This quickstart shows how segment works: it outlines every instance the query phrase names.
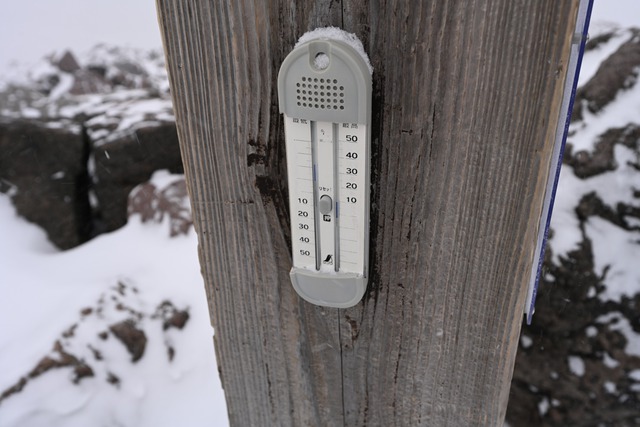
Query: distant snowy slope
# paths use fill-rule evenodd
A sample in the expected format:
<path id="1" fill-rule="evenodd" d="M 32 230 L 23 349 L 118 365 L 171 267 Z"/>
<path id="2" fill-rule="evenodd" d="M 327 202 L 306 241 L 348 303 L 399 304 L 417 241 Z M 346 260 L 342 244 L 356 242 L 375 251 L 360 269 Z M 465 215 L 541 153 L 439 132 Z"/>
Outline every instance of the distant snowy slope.
<path id="1" fill-rule="evenodd" d="M 81 114 L 91 117 L 108 112 L 115 114 L 111 109 L 115 106 L 115 102 L 123 103 L 154 98 L 162 101 L 166 113 L 171 114 L 168 80 L 162 51 L 118 47 L 100 44 L 87 51 L 81 53 L 65 50 L 50 54 L 33 65 L 0 70 L 0 115 L 15 118 L 24 117 L 51 120 L 63 118 L 72 119 Z M 139 107 L 140 112 L 145 112 L 143 107 Z"/>

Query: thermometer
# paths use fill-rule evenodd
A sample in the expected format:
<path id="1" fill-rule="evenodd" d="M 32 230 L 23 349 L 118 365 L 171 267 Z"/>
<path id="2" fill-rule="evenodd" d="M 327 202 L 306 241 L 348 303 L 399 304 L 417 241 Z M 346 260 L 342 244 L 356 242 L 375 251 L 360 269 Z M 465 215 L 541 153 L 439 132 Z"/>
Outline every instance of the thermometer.
<path id="1" fill-rule="evenodd" d="M 278 87 L 280 111 L 284 115 L 292 247 L 292 269 L 290 275 L 294 289 L 303 299 L 318 305 L 341 308 L 351 307 L 359 302 L 365 292 L 368 272 L 369 222 L 369 179 L 371 92 L 371 75 L 364 59 L 352 45 L 339 40 L 321 39 L 309 41 L 298 46 L 286 57 L 279 72 Z"/>

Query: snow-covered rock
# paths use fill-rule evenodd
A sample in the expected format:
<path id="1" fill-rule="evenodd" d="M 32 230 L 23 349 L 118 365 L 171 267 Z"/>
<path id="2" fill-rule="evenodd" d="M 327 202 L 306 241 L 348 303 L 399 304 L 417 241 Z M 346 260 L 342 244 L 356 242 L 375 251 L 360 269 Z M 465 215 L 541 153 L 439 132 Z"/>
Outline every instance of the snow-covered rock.
<path id="1" fill-rule="evenodd" d="M 134 187 L 149 180 L 153 173 L 158 170 L 168 170 L 174 173 L 182 173 L 182 164 L 175 123 L 169 123 L 158 125 L 144 126 L 140 122 L 132 124 L 131 132 L 126 132 L 99 144 L 93 143 L 89 161 L 92 180 L 92 191 L 96 198 L 96 217 L 95 226 L 101 231 L 112 231 L 119 228 L 127 222 L 127 201 L 129 194 Z"/>
<path id="2" fill-rule="evenodd" d="M 192 228 L 193 224 L 187 190 L 186 183 L 182 175 L 174 175 L 164 171 L 159 171 L 154 174 L 151 181 L 138 186 L 129 194 L 128 211 L 128 216 L 138 216 L 143 223 L 151 222 L 160 223 L 168 220 L 170 237 L 187 234 Z"/>
<path id="3" fill-rule="evenodd" d="M 51 241 L 64 250 L 73 247 L 96 235 L 122 227 L 127 222 L 127 196 L 135 186 L 148 180 L 154 171 L 165 169 L 178 173 L 183 170 L 162 52 L 99 45 L 79 57 L 68 51 L 48 56 L 35 66 L 0 82 L 0 134 L 3 152 L 0 156 L 0 191 L 9 192 L 23 216 L 46 229 Z M 66 135 L 68 142 L 53 146 L 48 140 L 62 141 L 61 135 Z M 53 165 L 54 171 L 43 165 Z M 21 161 L 28 157 L 30 164 Z"/>

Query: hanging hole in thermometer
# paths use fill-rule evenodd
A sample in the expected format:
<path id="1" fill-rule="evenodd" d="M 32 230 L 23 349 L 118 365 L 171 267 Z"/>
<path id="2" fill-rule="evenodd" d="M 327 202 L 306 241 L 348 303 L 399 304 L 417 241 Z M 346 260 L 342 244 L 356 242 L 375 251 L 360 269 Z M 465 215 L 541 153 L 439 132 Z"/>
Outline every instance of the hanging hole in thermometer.
<path id="1" fill-rule="evenodd" d="M 343 308 L 353 306 L 359 302 L 366 288 L 368 271 L 369 225 L 369 177 L 371 76 L 365 60 L 352 46 L 337 40 L 313 40 L 299 46 L 288 55 L 281 68 L 278 81 L 280 108 L 284 117 L 291 221 L 292 263 L 291 277 L 294 288 L 305 300 L 320 305 Z"/>

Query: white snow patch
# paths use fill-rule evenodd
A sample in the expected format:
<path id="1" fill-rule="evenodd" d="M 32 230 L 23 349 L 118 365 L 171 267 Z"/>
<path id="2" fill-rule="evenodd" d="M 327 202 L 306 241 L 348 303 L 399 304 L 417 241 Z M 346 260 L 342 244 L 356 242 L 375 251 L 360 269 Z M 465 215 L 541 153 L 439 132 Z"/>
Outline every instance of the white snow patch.
<path id="1" fill-rule="evenodd" d="M 133 99 L 125 101 L 121 101 L 116 104 L 107 104 L 111 107 L 104 110 L 104 115 L 96 117 L 89 122 L 92 125 L 100 124 L 100 120 L 104 121 L 104 124 L 111 124 L 118 121 L 117 131 L 123 131 L 129 129 L 135 124 L 145 121 L 149 121 L 149 118 L 157 118 L 158 115 L 163 114 L 172 121 L 173 119 L 171 100 L 154 98 L 155 99 Z M 152 121 L 157 122 L 157 120 Z"/>
<path id="2" fill-rule="evenodd" d="M 616 0 L 614 1 L 594 1 L 592 15 L 592 20 L 596 23 L 591 25 L 592 28 L 600 28 L 604 25 L 622 27 L 638 26 L 638 16 L 640 16 L 640 3 L 636 0 Z"/>
<path id="3" fill-rule="evenodd" d="M 625 348 L 625 352 L 630 355 L 639 356 L 640 358 L 640 334 L 635 332 L 627 319 L 619 311 L 600 316 L 596 320 L 596 322 L 608 325 L 609 329 L 612 330 L 618 331 L 624 335 L 627 340 L 627 344 Z"/>
<path id="4" fill-rule="evenodd" d="M 637 370 L 633 370 L 628 373 L 628 377 L 634 380 L 635 381 L 640 381 L 640 369 L 635 369 Z"/>
<path id="5" fill-rule="evenodd" d="M 607 381 L 603 383 L 603 387 L 608 394 L 614 394 L 618 391 L 617 390 L 616 384 L 610 381 Z"/>
<path id="6" fill-rule="evenodd" d="M 38 110 L 34 108 L 30 107 L 23 107 L 20 113 L 21 117 L 26 118 L 37 118 L 41 116 L 41 112 Z"/>
<path id="7" fill-rule="evenodd" d="M 522 347 L 526 349 L 530 347 L 532 347 L 531 346 L 533 342 L 532 338 L 529 337 L 525 335 L 522 335 L 520 338 L 520 342 Z"/>
<path id="8" fill-rule="evenodd" d="M 49 121 L 45 123 L 45 127 L 49 128 L 50 129 L 68 129 L 72 131 L 74 133 L 79 133 L 80 126 L 74 124 L 65 120 L 63 121 Z"/>
<path id="9" fill-rule="evenodd" d="M 316 69 L 321 70 L 328 68 L 330 61 L 329 56 L 324 53 L 319 53 L 314 59 L 314 65 Z"/>
<path id="10" fill-rule="evenodd" d="M 158 188 L 165 188 L 172 184 L 181 180 L 182 179 L 182 175 L 170 173 L 168 170 L 160 170 L 155 172 L 154 172 L 149 182 Z"/>
<path id="11" fill-rule="evenodd" d="M 96 164 L 95 160 L 94 153 L 90 153 L 87 163 L 87 168 L 89 176 L 92 177 L 93 183 L 98 182 L 97 176 L 96 173 Z"/>
<path id="12" fill-rule="evenodd" d="M 582 235 L 579 226 L 579 221 L 575 214 L 575 208 L 583 195 L 581 188 L 585 182 L 576 177 L 572 169 L 568 167 L 564 166 L 561 170 L 555 201 L 551 223 L 551 227 L 553 231 L 553 236 L 549 241 L 553 254 L 554 261 L 558 263 L 559 256 L 564 255 L 577 247 L 578 243 L 582 241 Z"/>
<path id="13" fill-rule="evenodd" d="M 295 46 L 296 48 L 301 45 L 310 41 L 319 39 L 328 40 L 335 40 L 343 42 L 349 45 L 356 50 L 359 55 L 363 58 L 370 73 L 373 74 L 373 68 L 361 41 L 355 34 L 347 32 L 337 27 L 324 27 L 322 28 L 317 28 L 302 35 L 298 40 Z"/>
<path id="14" fill-rule="evenodd" d="M 584 375 L 585 371 L 585 365 L 583 359 L 577 356 L 568 356 L 568 365 L 571 372 L 575 375 L 581 377 Z"/>
<path id="15" fill-rule="evenodd" d="M 59 72 L 58 68 L 54 66 L 49 58 L 44 58 L 39 60 L 36 64 L 30 67 L 28 73 L 27 71 L 23 77 L 16 82 L 20 83 L 24 83 L 30 80 L 34 81 L 45 80 L 50 76 L 58 73 Z M 26 77 L 29 80 L 25 80 Z"/>
<path id="16" fill-rule="evenodd" d="M 550 403 L 548 399 L 549 398 L 544 397 L 538 404 L 538 409 L 539 413 L 541 416 L 545 415 L 548 411 L 550 407 Z"/>
<path id="17" fill-rule="evenodd" d="M 603 364 L 609 368 L 615 368 L 621 364 L 607 353 L 608 352 L 604 352 L 603 357 Z"/>
<path id="18" fill-rule="evenodd" d="M 49 95 L 49 97 L 52 101 L 58 99 L 69 92 L 69 91 L 73 86 L 75 79 L 73 75 L 66 73 L 60 73 L 56 74 L 60 77 L 60 81 L 53 89 Z"/>
<path id="19" fill-rule="evenodd" d="M 105 138 L 110 134 L 110 131 L 106 129 L 99 129 L 94 131 L 92 130 L 88 130 L 88 133 L 92 140 L 95 141 Z"/>
<path id="20" fill-rule="evenodd" d="M 625 216 L 625 219 L 627 223 L 630 227 L 636 227 L 640 228 L 640 219 L 633 217 L 629 216 Z"/>
<path id="21" fill-rule="evenodd" d="M 604 203 L 614 208 L 618 203 L 633 200 L 634 190 L 640 188 L 640 176 L 635 168 L 629 164 L 638 161 L 634 151 L 617 143 L 614 149 L 614 157 L 618 167 L 614 170 L 585 179 L 578 178 L 570 167 L 564 166 L 561 170 L 559 185 L 557 191 L 551 225 L 554 233 L 550 243 L 554 257 L 554 261 L 558 262 L 558 257 L 576 248 L 582 237 L 575 209 L 584 195 L 595 191 Z M 603 267 L 615 261 L 618 265 L 614 270 L 618 269 L 627 271 L 631 280 L 627 285 L 626 289 L 640 290 L 640 270 L 631 268 L 639 257 L 640 246 L 634 244 L 633 240 L 640 240 L 640 232 L 630 233 L 596 217 L 590 217 L 585 228 L 586 234 L 592 241 L 594 249 L 594 261 L 601 274 Z M 619 282 L 611 283 L 607 282 L 607 294 L 610 286 L 612 295 L 619 295 L 618 289 L 625 288 Z M 614 230 L 612 235 L 607 234 L 610 230 Z M 613 256 L 614 253 L 621 256 Z"/>
<path id="22" fill-rule="evenodd" d="M 585 224 L 585 230 L 592 240 L 592 246 L 594 258 L 594 269 L 597 274 L 605 274 L 606 289 L 599 297 L 604 300 L 610 300 L 619 301 L 623 295 L 632 295 L 640 291 L 640 269 L 628 267 L 635 265 L 640 258 L 640 245 L 636 244 L 640 236 L 636 233 L 631 233 L 610 223 L 598 217 L 590 217 Z"/>
<path id="23" fill-rule="evenodd" d="M 97 209 L 99 206 L 98 198 L 97 197 L 94 190 L 90 190 L 88 193 L 89 198 L 89 202 L 90 206 L 94 209 Z"/>

